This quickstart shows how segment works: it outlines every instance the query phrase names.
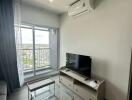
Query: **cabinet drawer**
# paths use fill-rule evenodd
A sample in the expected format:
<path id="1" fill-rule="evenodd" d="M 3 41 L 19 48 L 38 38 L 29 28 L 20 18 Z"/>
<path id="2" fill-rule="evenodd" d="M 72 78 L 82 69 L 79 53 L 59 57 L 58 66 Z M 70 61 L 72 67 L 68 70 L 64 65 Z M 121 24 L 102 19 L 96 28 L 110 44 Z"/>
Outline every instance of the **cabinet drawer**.
<path id="1" fill-rule="evenodd" d="M 73 79 L 71 78 L 66 77 L 62 76 L 60 76 L 60 82 L 70 89 L 73 90 Z"/>
<path id="2" fill-rule="evenodd" d="M 96 97 L 94 95 L 96 94 L 92 94 L 91 91 L 90 91 L 86 88 L 78 85 L 74 85 L 74 92 L 84 99 L 85 100 L 96 100 Z"/>

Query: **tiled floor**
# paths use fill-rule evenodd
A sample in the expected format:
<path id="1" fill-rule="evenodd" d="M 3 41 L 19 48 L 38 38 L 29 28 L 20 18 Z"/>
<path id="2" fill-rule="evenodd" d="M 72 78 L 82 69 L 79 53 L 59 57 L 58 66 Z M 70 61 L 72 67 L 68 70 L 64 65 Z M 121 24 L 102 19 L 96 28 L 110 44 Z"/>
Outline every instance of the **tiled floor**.
<path id="1" fill-rule="evenodd" d="M 28 100 L 28 90 L 27 86 L 25 86 L 17 90 L 8 97 L 8 100 Z"/>

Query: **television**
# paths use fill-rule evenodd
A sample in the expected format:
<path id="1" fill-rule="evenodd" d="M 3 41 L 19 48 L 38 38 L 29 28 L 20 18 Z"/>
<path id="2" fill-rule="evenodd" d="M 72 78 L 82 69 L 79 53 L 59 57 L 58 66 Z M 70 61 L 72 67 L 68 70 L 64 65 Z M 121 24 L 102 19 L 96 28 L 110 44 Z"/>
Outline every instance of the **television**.
<path id="1" fill-rule="evenodd" d="M 80 74 L 86 77 L 91 78 L 91 60 L 92 60 L 90 56 L 81 55 L 69 53 L 66 53 L 66 68 L 67 68 Z"/>

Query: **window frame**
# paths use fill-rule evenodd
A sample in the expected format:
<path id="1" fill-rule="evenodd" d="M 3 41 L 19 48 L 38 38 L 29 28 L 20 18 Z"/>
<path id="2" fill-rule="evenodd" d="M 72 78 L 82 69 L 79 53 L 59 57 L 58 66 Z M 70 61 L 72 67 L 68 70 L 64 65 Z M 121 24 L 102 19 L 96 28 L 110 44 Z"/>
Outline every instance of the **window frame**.
<path id="1" fill-rule="evenodd" d="M 33 34 L 32 32 L 33 38 L 33 70 L 29 70 L 32 71 L 33 71 L 33 77 L 37 76 L 36 72 L 37 70 L 41 70 L 39 69 L 36 70 L 35 61 L 35 30 L 48 31 L 50 35 L 51 33 L 50 34 L 51 31 L 49 30 L 54 29 L 58 29 L 56 28 L 55 28 L 44 26 L 30 24 L 26 24 L 24 23 L 20 25 L 15 25 L 15 27 L 19 27 L 21 30 L 21 28 L 32 29 Z M 59 32 L 58 30 L 57 37 L 57 68 L 56 68 L 58 71 L 59 63 L 59 58 L 60 58 L 59 54 L 60 50 L 59 48 L 60 44 L 59 46 L 60 42 L 60 37 L 59 39 L 60 35 L 59 37 Z M 50 67 L 46 67 L 42 69 L 44 69 L 44 70 L 52 68 Z M 50 64 L 46 66 L 52 66 Z M 25 70 L 24 73 L 26 72 Z M 44 72 L 43 74 L 45 74 Z M 50 51 L 50 48 L 49 49 Z"/>

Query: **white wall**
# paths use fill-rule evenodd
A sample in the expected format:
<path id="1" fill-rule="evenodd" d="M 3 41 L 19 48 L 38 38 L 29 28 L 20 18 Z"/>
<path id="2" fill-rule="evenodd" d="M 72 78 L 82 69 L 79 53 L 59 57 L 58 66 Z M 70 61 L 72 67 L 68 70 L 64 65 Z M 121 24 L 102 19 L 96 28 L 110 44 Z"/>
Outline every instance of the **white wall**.
<path id="1" fill-rule="evenodd" d="M 57 14 L 47 11 L 43 9 L 38 8 L 27 4 L 22 4 L 21 9 L 21 21 L 24 22 L 33 24 L 45 26 L 54 27 L 58 28 L 59 26 L 59 16 Z"/>
<path id="2" fill-rule="evenodd" d="M 60 66 L 64 66 L 65 64 L 65 53 L 68 52 L 86 55 L 92 56 L 93 60 L 92 71 L 92 73 L 97 75 L 105 79 L 106 81 L 106 96 L 107 100 L 127 100 L 128 83 L 129 77 L 130 60 L 132 43 L 132 8 L 131 3 L 132 5 L 132 0 L 99 0 L 96 4 L 96 9 L 90 13 L 85 14 L 75 18 L 69 17 L 66 15 L 62 16 L 60 32 L 61 36 L 61 51 Z"/>

